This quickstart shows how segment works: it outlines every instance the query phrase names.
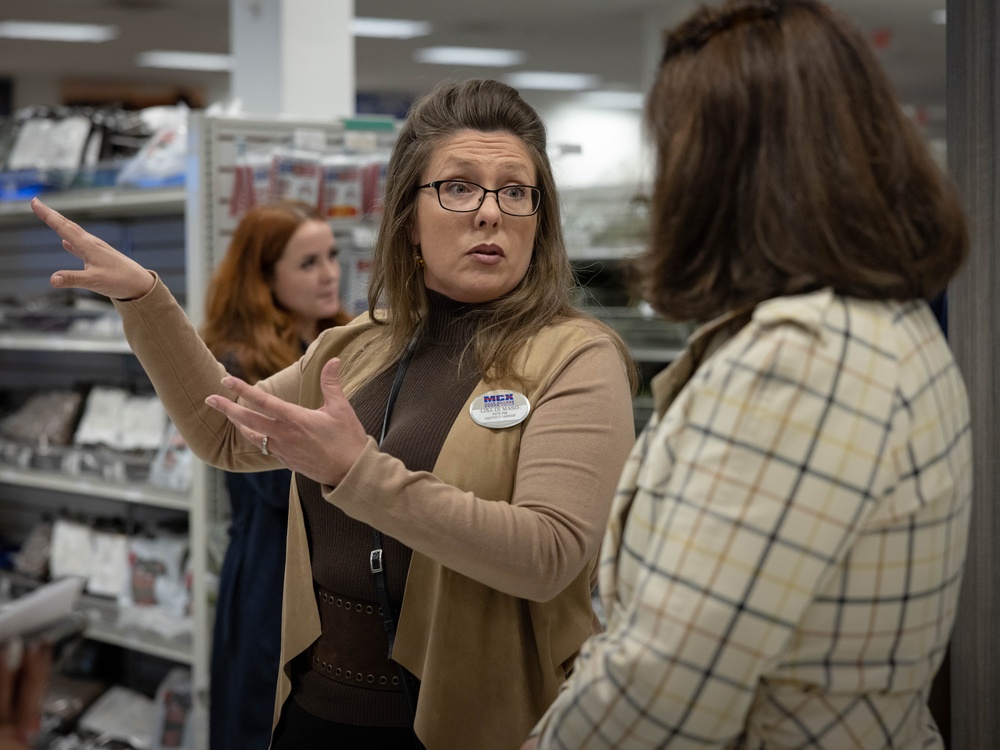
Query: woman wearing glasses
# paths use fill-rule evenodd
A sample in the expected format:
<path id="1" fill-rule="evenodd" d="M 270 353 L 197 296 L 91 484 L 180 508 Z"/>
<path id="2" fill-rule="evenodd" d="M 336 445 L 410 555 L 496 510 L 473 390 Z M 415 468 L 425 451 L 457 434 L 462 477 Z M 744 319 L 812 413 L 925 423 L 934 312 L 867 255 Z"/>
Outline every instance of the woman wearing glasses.
<path id="1" fill-rule="evenodd" d="M 116 299 L 133 349 L 148 372 L 173 419 L 199 457 L 227 470 L 252 471 L 285 466 L 293 470 L 283 612 L 282 654 L 272 747 L 412 747 L 418 740 L 429 750 L 514 750 L 554 698 L 583 641 L 597 627 L 591 603 L 596 557 L 619 472 L 635 438 L 629 391 L 635 370 L 619 337 L 571 306 L 572 273 L 565 252 L 543 123 L 513 89 L 492 80 L 444 84 L 415 106 L 399 135 L 388 168 L 383 219 L 375 250 L 369 297 L 370 316 L 323 333 L 298 363 L 252 387 L 226 374 L 194 334 L 177 305 L 156 277 L 37 201 L 34 210 L 84 263 L 84 270 L 54 273 L 55 287 L 83 286 Z"/>

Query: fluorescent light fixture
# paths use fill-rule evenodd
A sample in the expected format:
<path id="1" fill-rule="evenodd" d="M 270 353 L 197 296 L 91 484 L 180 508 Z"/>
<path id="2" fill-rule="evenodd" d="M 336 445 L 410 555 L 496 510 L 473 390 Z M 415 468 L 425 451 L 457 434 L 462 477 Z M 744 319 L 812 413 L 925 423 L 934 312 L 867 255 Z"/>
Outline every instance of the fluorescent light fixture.
<path id="1" fill-rule="evenodd" d="M 932 12 L 930 16 L 932 23 L 941 25 L 945 25 L 947 16 L 946 9 L 940 9 Z"/>
<path id="2" fill-rule="evenodd" d="M 487 67 L 507 67 L 521 64 L 526 58 L 525 52 L 517 50 L 465 47 L 450 47 L 441 46 L 418 49 L 414 54 L 414 60 L 424 63 Z"/>
<path id="3" fill-rule="evenodd" d="M 80 24 L 21 21 L 5 21 L 0 23 L 0 37 L 41 41 L 82 42 L 104 42 L 116 38 L 119 32 L 117 27 L 110 25 Z"/>
<path id="4" fill-rule="evenodd" d="M 565 91 L 579 91 L 595 87 L 599 82 L 599 77 L 594 75 L 571 73 L 532 71 L 521 71 L 509 74 L 506 78 L 507 83 L 515 88 L 522 89 Z"/>
<path id="5" fill-rule="evenodd" d="M 351 32 L 354 36 L 359 37 L 400 39 L 408 39 L 430 34 L 432 28 L 430 22 L 400 19 L 364 17 L 358 17 L 351 20 Z"/>
<path id="6" fill-rule="evenodd" d="M 645 95 L 640 92 L 603 90 L 588 91 L 581 94 L 579 100 L 582 105 L 590 107 L 600 108 L 640 110 L 644 107 Z"/>
<path id="7" fill-rule="evenodd" d="M 190 70 L 224 72 L 230 72 L 234 65 L 232 56 L 224 54 L 204 53 L 156 50 L 151 50 L 139 54 L 136 59 L 136 64 L 141 67 L 147 67 L 164 68 L 178 70 Z"/>

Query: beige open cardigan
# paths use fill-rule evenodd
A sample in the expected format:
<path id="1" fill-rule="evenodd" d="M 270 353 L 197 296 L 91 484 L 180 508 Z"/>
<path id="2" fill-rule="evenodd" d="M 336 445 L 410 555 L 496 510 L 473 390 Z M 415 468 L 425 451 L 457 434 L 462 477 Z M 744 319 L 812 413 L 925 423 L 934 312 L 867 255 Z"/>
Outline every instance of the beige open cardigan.
<path id="1" fill-rule="evenodd" d="M 630 396 L 622 360 L 607 333 L 584 319 L 545 328 L 526 346 L 519 359 L 533 413 L 521 425 L 499 430 L 483 428 L 468 416 L 472 398 L 498 386 L 479 382 L 449 432 L 432 473 L 408 471 L 396 458 L 380 453 L 372 439 L 338 488 L 324 488 L 324 496 L 352 517 L 374 525 L 413 549 L 393 657 L 422 680 L 414 729 L 428 750 L 517 750 L 555 696 L 582 643 L 598 626 L 590 603 L 596 557 L 619 472 L 635 439 Z M 160 281 L 140 300 L 117 303 L 129 341 L 176 425 L 198 458 L 223 469 L 256 471 L 276 467 L 274 457 L 266 457 L 203 400 L 212 393 L 224 393 L 219 382 L 224 373 Z M 274 713 L 275 723 L 290 692 L 289 663 L 318 637 L 320 628 L 302 512 L 293 481 L 290 501 L 282 632 L 282 662 Z M 374 331 L 371 323 L 363 320 L 324 333 L 297 364 L 258 385 L 285 400 L 316 408 L 320 405 L 319 370 L 333 356 L 345 357 Z M 554 453 L 548 464 L 536 456 Z M 493 506 L 488 500 L 518 507 Z"/>

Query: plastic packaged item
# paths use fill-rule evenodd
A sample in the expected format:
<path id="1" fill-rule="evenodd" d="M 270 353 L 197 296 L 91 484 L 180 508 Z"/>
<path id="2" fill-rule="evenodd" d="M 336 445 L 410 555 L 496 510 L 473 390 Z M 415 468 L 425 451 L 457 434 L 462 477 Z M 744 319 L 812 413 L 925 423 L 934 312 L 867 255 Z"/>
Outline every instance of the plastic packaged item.
<path id="1" fill-rule="evenodd" d="M 163 440 L 150 466 L 149 483 L 161 488 L 183 492 L 189 490 L 192 484 L 193 462 L 193 454 L 173 424 L 171 422 L 164 434 Z"/>
<path id="2" fill-rule="evenodd" d="M 81 716 L 79 725 L 82 730 L 108 738 L 119 739 L 129 743 L 136 750 L 152 750 L 152 734 L 155 718 L 154 701 L 141 693 L 116 685 L 104 692 Z"/>
<path id="3" fill-rule="evenodd" d="M 142 607 L 153 606 L 160 607 L 167 616 L 181 619 L 187 613 L 189 598 L 185 577 L 185 565 L 188 549 L 187 537 L 160 535 L 152 538 L 135 537 L 129 538 L 128 573 L 119 602 L 122 607 Z"/>
<path id="4" fill-rule="evenodd" d="M 82 401 L 81 395 L 77 392 L 60 390 L 33 394 L 18 411 L 0 421 L 0 432 L 5 438 L 22 443 L 37 445 L 65 445 L 69 444 Z"/>
<path id="5" fill-rule="evenodd" d="M 183 185 L 187 161 L 187 126 L 188 110 L 186 106 L 180 105 L 174 107 L 151 108 L 143 113 L 148 120 L 155 121 L 157 127 L 153 135 L 123 167 L 117 177 L 117 185 L 122 186 L 145 187 L 161 187 Z"/>
<path id="6" fill-rule="evenodd" d="M 319 155 L 314 153 L 284 149 L 274 153 L 271 164 L 268 201 L 273 202 L 284 200 L 299 200 L 319 208 L 323 177 L 323 171 Z"/>
<path id="7" fill-rule="evenodd" d="M 96 386 L 89 392 L 73 441 L 77 445 L 102 445 L 119 450 L 155 450 L 159 448 L 169 419 L 156 395 L 143 396 L 133 395 L 121 389 Z"/>
<path id="8" fill-rule="evenodd" d="M 14 569 L 18 572 L 36 579 L 42 579 L 48 576 L 53 530 L 53 523 L 47 519 L 33 527 L 18 553 L 14 555 Z"/>
<path id="9" fill-rule="evenodd" d="M 341 155 L 331 155 L 322 158 L 322 179 L 319 203 L 321 213 L 330 219 L 357 219 L 363 214 L 363 185 L 360 165 L 356 157 Z"/>
<path id="10" fill-rule="evenodd" d="M 155 716 L 151 750 L 190 750 L 193 746 L 193 693 L 191 676 L 189 670 L 182 668 L 174 668 L 167 675 L 158 687 L 154 701 Z"/>
<path id="11" fill-rule="evenodd" d="M 91 566 L 86 588 L 89 593 L 101 596 L 117 597 L 125 585 L 128 566 L 128 539 L 124 533 L 94 529 L 91 535 Z"/>
<path id="12" fill-rule="evenodd" d="M 234 166 L 234 184 L 229 206 L 230 217 L 241 218 L 250 208 L 268 201 L 272 155 L 270 151 L 245 151 L 237 156 Z"/>
<path id="13" fill-rule="evenodd" d="M 51 577 L 55 579 L 73 575 L 86 578 L 90 576 L 93 559 L 92 538 L 92 530 L 85 524 L 60 517 L 53 523 L 52 545 L 49 565 Z"/>

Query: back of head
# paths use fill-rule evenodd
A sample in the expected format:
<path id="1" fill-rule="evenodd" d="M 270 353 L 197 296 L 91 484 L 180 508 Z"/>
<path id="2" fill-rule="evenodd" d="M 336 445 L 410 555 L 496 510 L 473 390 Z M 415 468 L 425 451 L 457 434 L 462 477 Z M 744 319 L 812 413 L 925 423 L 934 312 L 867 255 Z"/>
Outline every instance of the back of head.
<path id="1" fill-rule="evenodd" d="M 887 79 L 862 34 L 850 23 L 818 0 L 730 0 L 717 9 L 703 8 L 667 34 L 661 68 L 646 103 L 646 123 L 657 150 L 650 248 L 639 261 L 643 296 L 669 318 L 704 320 L 738 306 L 828 286 L 843 294 L 872 299 L 930 298 L 942 290 L 966 257 L 967 239 L 964 218 L 953 189 L 934 162 L 924 140 L 902 110 Z"/>

